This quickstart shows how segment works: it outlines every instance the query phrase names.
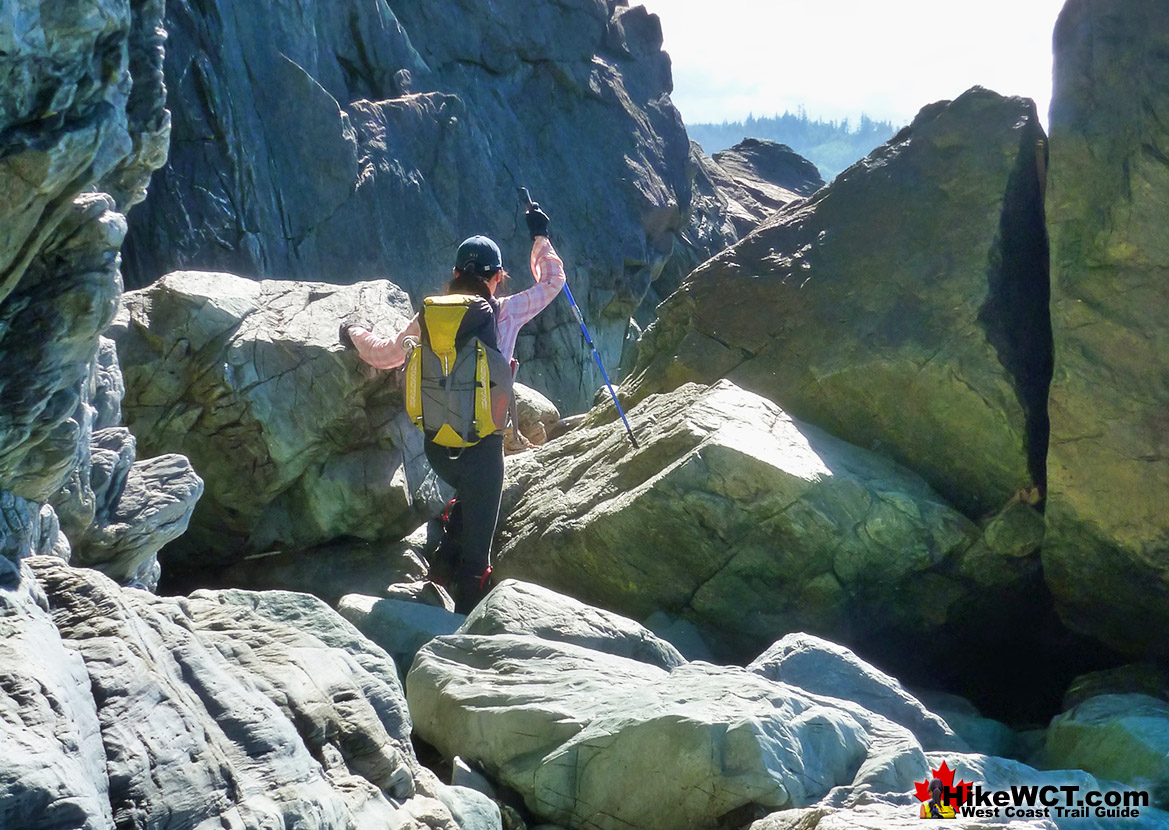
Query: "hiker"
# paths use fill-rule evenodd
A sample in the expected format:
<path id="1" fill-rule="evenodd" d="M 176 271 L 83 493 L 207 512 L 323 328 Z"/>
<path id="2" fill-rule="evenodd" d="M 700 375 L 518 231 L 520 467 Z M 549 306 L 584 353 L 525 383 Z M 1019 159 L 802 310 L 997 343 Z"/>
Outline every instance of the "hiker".
<path id="1" fill-rule="evenodd" d="M 920 806 L 919 817 L 923 819 L 952 819 L 957 817 L 955 807 L 942 801 L 944 784 L 940 778 L 934 778 L 930 781 L 929 788 L 930 800 Z"/>
<path id="2" fill-rule="evenodd" d="M 476 299 L 468 305 L 454 341 L 456 351 L 472 335 L 500 353 L 509 364 L 512 377 L 517 364 L 512 357 L 520 328 L 551 303 L 567 282 L 562 263 L 548 237 L 549 217 L 533 203 L 524 215 L 533 242 L 529 262 L 536 285 L 514 295 L 497 297 L 496 292 L 507 277 L 498 245 L 486 236 L 471 236 L 459 246 L 447 295 L 471 295 Z M 455 489 L 461 509 L 462 534 L 458 561 L 454 563 L 451 590 L 459 613 L 468 613 L 489 589 L 491 569 L 490 549 L 500 510 L 504 470 L 503 434 L 497 430 L 472 444 L 454 449 L 436 442 L 436 436 L 427 432 L 425 455 L 439 477 Z M 355 347 L 361 359 L 378 369 L 400 368 L 423 335 L 419 314 L 399 334 L 381 338 L 363 326 L 342 323 L 340 340 Z"/>

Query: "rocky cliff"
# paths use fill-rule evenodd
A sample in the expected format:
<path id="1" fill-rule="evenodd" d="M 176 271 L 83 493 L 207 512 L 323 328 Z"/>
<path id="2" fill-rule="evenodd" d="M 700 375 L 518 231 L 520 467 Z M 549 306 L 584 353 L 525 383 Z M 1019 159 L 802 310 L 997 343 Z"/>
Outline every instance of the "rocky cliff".
<path id="1" fill-rule="evenodd" d="M 1049 457 L 1048 541 L 1044 549 L 1044 566 L 1064 614 L 1071 624 L 1131 653 L 1166 655 L 1169 645 L 1159 633 L 1169 624 L 1169 323 L 1164 312 L 1169 305 L 1165 193 L 1169 186 L 1169 138 L 1163 113 L 1167 11 L 1154 3 L 1128 2 L 1106 8 L 1086 2 L 1070 2 L 1061 16 L 1054 35 L 1057 46 L 1051 119 L 1052 153 L 1048 211 L 1052 240 L 1052 320 L 1055 339 L 1055 370 L 1051 394 L 1052 441 Z"/>
<path id="2" fill-rule="evenodd" d="M 657 17 L 618 0 L 578 0 L 549 6 L 520 2 L 427 4 L 350 0 L 339 4 L 266 2 L 244 13 L 232 3 L 171 4 L 167 11 L 168 48 L 165 63 L 173 125 L 169 164 L 157 175 L 145 208 L 132 219 L 126 250 L 127 284 L 137 288 L 180 268 L 226 271 L 249 277 L 341 282 L 388 278 L 417 300 L 449 278 L 455 247 L 464 237 L 483 232 L 498 240 L 519 288 L 527 284 L 527 237 L 520 214 L 516 186 L 527 185 L 553 218 L 553 230 L 606 365 L 616 367 L 629 319 L 673 259 L 675 270 L 687 270 L 732 241 L 724 229 L 687 232 L 692 198 L 686 133 L 670 99 L 671 75 Z M 521 377 L 571 412 L 586 408 L 599 379 L 567 306 L 555 305 L 520 342 Z"/>

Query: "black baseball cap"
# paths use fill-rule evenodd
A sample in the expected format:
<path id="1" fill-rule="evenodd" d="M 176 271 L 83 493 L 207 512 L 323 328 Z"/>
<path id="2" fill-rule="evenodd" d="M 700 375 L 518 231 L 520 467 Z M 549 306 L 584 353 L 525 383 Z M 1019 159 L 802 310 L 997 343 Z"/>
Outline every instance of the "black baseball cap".
<path id="1" fill-rule="evenodd" d="M 502 258 L 500 249 L 494 241 L 484 235 L 476 235 L 467 239 L 460 244 L 456 256 L 455 268 L 461 272 L 483 275 L 491 274 L 502 269 Z"/>

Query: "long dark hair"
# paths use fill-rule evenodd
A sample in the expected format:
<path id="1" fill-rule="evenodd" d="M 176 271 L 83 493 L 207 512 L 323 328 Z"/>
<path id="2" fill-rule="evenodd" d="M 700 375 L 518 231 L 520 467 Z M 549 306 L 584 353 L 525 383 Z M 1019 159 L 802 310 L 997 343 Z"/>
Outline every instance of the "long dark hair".
<path id="1" fill-rule="evenodd" d="M 471 271 L 462 271 L 455 269 L 453 279 L 447 284 L 446 293 L 451 294 L 457 293 L 462 294 L 478 295 L 489 301 L 494 306 L 495 302 L 487 283 L 498 274 L 502 274 L 506 280 L 507 274 L 502 269 L 484 274 Z"/>
<path id="2" fill-rule="evenodd" d="M 455 270 L 454 277 L 448 284 L 446 288 L 446 294 L 462 294 L 477 295 L 489 300 L 491 299 L 491 293 L 486 281 L 482 279 L 475 273 Z"/>

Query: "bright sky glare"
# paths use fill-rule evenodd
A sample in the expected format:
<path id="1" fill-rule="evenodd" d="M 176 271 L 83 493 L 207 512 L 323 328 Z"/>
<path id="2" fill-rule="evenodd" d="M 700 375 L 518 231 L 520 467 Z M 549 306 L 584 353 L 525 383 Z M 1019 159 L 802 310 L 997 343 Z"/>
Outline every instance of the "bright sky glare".
<path id="1" fill-rule="evenodd" d="M 1054 24 L 1065 0 L 981 0 L 959 3 L 946 0 L 708 0 L 631 0 L 631 5 L 643 5 L 661 18 L 666 51 L 671 55 L 674 81 L 673 101 L 687 123 L 718 122 L 797 111 L 801 105 L 812 119 L 856 119 L 862 114 L 904 125 L 927 103 L 955 97 L 976 84 L 1006 95 L 1021 95 L 1035 99 L 1042 122 L 1046 124 L 1051 92 L 1051 41 Z"/>

